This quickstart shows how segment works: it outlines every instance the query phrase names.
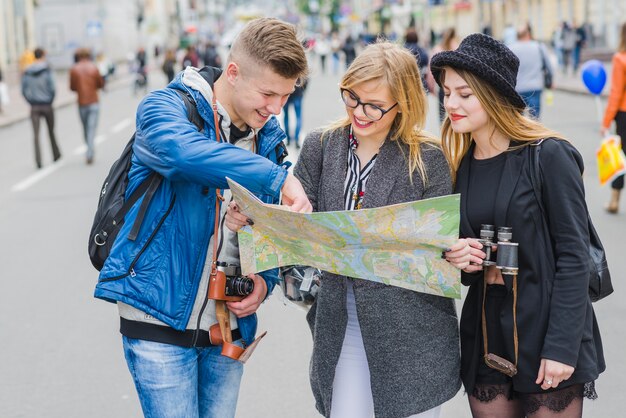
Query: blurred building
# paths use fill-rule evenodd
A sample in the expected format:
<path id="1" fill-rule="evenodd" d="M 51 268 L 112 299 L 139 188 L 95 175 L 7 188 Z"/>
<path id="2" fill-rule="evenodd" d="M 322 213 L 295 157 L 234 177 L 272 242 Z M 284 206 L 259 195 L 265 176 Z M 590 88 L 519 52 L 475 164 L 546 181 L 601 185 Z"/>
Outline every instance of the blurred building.
<path id="1" fill-rule="evenodd" d="M 440 32 L 450 26 L 455 26 L 461 37 L 488 27 L 495 38 L 502 38 L 505 28 L 510 25 L 516 27 L 528 21 L 533 27 L 535 38 L 549 42 L 555 29 L 563 20 L 577 26 L 585 23 L 590 25 L 593 39 L 593 46 L 614 49 L 617 45 L 620 25 L 626 20 L 626 2 L 622 0 L 445 0 L 420 0 L 419 8 L 428 19 L 433 30 Z"/>
<path id="2" fill-rule="evenodd" d="M 0 68 L 5 69 L 12 65 L 16 65 L 25 50 L 34 48 L 36 43 L 35 36 L 35 29 L 34 12 L 35 0 L 0 0 Z"/>
<path id="3" fill-rule="evenodd" d="M 428 38 L 431 29 L 436 33 L 440 33 L 448 27 L 454 26 L 461 37 L 474 32 L 489 30 L 494 37 L 502 39 L 506 26 L 517 27 L 527 21 L 532 25 L 536 38 L 549 42 L 556 27 L 564 20 L 575 25 L 588 24 L 591 38 L 590 47 L 616 49 L 619 36 L 619 27 L 626 19 L 626 1 L 622 0 L 366 0 L 350 0 L 342 2 L 353 12 L 352 19 L 362 22 L 364 32 L 374 34 L 383 32 L 387 35 L 402 34 L 409 24 L 413 24 L 424 40 Z M 319 0 L 320 5 L 325 1 Z"/>
<path id="4" fill-rule="evenodd" d="M 74 50 L 79 47 L 89 47 L 96 53 L 103 52 L 110 61 L 124 61 L 141 46 L 151 55 L 157 47 L 179 47 L 181 39 L 186 38 L 192 42 L 222 33 L 228 23 L 229 5 L 245 3 L 237 0 L 47 0 L 0 0 L 0 66 L 4 68 L 16 66 L 24 51 L 40 46 L 48 50 L 48 58 L 55 68 L 67 68 L 72 64 Z"/>

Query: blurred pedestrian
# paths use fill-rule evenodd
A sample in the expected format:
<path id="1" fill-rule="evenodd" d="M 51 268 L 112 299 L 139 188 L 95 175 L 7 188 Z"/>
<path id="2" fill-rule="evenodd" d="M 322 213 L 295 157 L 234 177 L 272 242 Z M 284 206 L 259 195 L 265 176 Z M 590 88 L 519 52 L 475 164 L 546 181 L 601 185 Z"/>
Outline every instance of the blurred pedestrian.
<path id="1" fill-rule="evenodd" d="M 165 53 L 164 60 L 163 59 L 162 69 L 167 79 L 167 85 L 173 80 L 175 75 L 176 57 L 175 51 L 172 49 L 167 49 Z"/>
<path id="2" fill-rule="evenodd" d="M 296 149 L 300 148 L 299 142 L 302 125 L 302 105 L 304 92 L 307 87 L 307 80 L 299 80 L 295 87 L 294 92 L 289 97 L 283 108 L 284 129 L 287 136 L 287 145 L 290 145 L 292 137 L 294 140 Z M 289 121 L 290 117 L 290 108 L 293 107 L 296 119 L 296 123 L 295 132 L 293 137 L 290 134 L 290 125 Z"/>
<path id="3" fill-rule="evenodd" d="M 586 46 L 587 38 L 587 33 L 586 28 L 583 23 L 582 25 L 575 27 L 575 44 L 572 55 L 573 65 L 573 71 L 575 75 L 578 70 L 580 63 L 580 58 L 582 49 Z"/>
<path id="4" fill-rule="evenodd" d="M 331 35 L 330 45 L 331 49 L 332 57 L 332 69 L 333 75 L 337 75 L 339 70 L 341 49 L 341 41 L 338 32 L 334 31 Z"/>
<path id="5" fill-rule="evenodd" d="M 440 41 L 431 51 L 433 55 L 443 51 L 449 51 L 454 50 L 459 46 L 459 42 L 456 36 L 456 31 L 454 27 L 450 27 L 443 31 L 442 37 Z M 444 91 L 442 87 L 439 87 L 438 95 L 439 109 L 439 120 L 441 124 L 445 118 L 446 112 L 444 106 Z"/>
<path id="6" fill-rule="evenodd" d="M 222 68 L 222 59 L 218 51 L 216 44 L 210 41 L 206 43 L 204 53 L 203 61 L 205 66 L 208 66 L 216 68 Z"/>
<path id="7" fill-rule="evenodd" d="M 147 55 L 144 47 L 139 47 L 136 54 L 135 59 L 137 64 L 140 69 L 145 69 L 147 65 Z"/>
<path id="8" fill-rule="evenodd" d="M 515 27 L 512 23 L 509 22 L 506 26 L 503 31 L 503 43 L 508 46 L 515 42 L 517 39 L 517 31 Z"/>
<path id="9" fill-rule="evenodd" d="M 560 36 L 562 43 L 562 70 L 563 74 L 567 74 L 568 69 L 570 65 L 570 61 L 572 57 L 576 44 L 576 33 L 574 29 L 568 22 L 564 21 L 562 23 Z"/>
<path id="10" fill-rule="evenodd" d="M 0 69 L 0 113 L 2 113 L 4 108 L 8 105 L 10 101 L 9 99 L 8 88 L 6 84 L 3 80 L 3 75 L 1 67 Z"/>
<path id="11" fill-rule="evenodd" d="M 433 418 L 439 416 L 442 404 L 456 395 L 460 387 L 458 327 L 453 299 L 324 272 L 319 293 L 307 316 L 313 337 L 310 379 L 318 411 L 326 417 L 343 418 L 380 416 Z M 436 140 L 422 130 L 426 119 L 426 99 L 415 57 L 397 43 L 379 42 L 367 46 L 354 60 L 340 81 L 339 92 L 345 105 L 345 116 L 334 124 L 311 132 L 305 139 L 294 173 L 301 181 L 315 212 L 366 209 L 446 195 L 452 191 L 449 168 Z"/>
<path id="12" fill-rule="evenodd" d="M 19 61 L 19 66 L 20 72 L 22 72 L 35 61 L 34 50 L 28 48 L 24 50 L 20 56 Z"/>
<path id="13" fill-rule="evenodd" d="M 54 110 L 52 106 L 56 92 L 54 79 L 52 71 L 46 60 L 46 52 L 41 48 L 35 48 L 34 53 L 35 61 L 25 69 L 22 76 L 21 85 L 22 94 L 31 107 L 31 121 L 34 134 L 34 141 L 35 161 L 38 169 L 42 167 L 41 151 L 39 138 L 40 124 L 41 117 L 45 118 L 54 162 L 61 158 L 61 153 L 56 140 L 54 129 Z"/>
<path id="14" fill-rule="evenodd" d="M 137 94 L 138 90 L 143 90 L 143 93 L 146 94 L 148 90 L 148 78 L 147 55 L 144 47 L 140 47 L 135 54 L 135 58 L 133 63 L 134 73 L 133 94 Z"/>
<path id="15" fill-rule="evenodd" d="M 518 40 L 508 46 L 519 59 L 519 69 L 517 75 L 515 90 L 520 94 L 527 106 L 530 116 L 537 120 L 540 119 L 542 93 L 545 87 L 543 69 L 545 64 L 547 72 L 554 73 L 548 56 L 548 52 L 542 43 L 533 40 L 531 29 L 529 25 L 525 24 L 518 29 Z"/>
<path id="16" fill-rule="evenodd" d="M 96 57 L 96 64 L 98 68 L 99 72 L 102 77 L 104 82 L 104 86 L 102 90 L 105 91 L 107 84 L 109 78 L 113 72 L 113 67 L 110 61 L 106 57 L 106 56 L 103 52 L 99 52 Z"/>
<path id="17" fill-rule="evenodd" d="M 426 50 L 419 45 L 419 37 L 415 29 L 410 28 L 405 32 L 404 41 L 404 47 L 410 51 L 414 56 L 420 72 L 422 83 L 427 93 L 434 93 L 436 84 L 429 68 L 429 56 Z"/>
<path id="18" fill-rule="evenodd" d="M 601 131 L 602 135 L 606 136 L 613 121 L 615 121 L 616 133 L 621 139 L 623 148 L 626 141 L 626 22 L 621 27 L 620 40 L 617 51 L 613 56 L 612 61 L 612 70 L 610 91 L 607 106 L 602 124 Z M 609 213 L 616 214 L 619 209 L 619 203 L 621 191 L 624 187 L 624 175 L 620 175 L 611 184 L 611 197 L 606 209 Z"/>
<path id="19" fill-rule="evenodd" d="M 348 35 L 344 41 L 342 45 L 342 50 L 344 54 L 345 58 L 345 65 L 347 69 L 356 57 L 356 43 L 352 37 L 352 36 Z"/>
<path id="20" fill-rule="evenodd" d="M 461 195 L 460 236 L 466 240 L 471 258 L 459 266 L 451 252 L 446 252 L 446 259 L 463 270 L 460 280 L 469 287 L 461 315 L 461 374 L 473 417 L 580 418 L 582 414 L 584 398 L 595 399 L 594 382 L 606 368 L 600 334 L 589 294 L 589 224 L 583 184 L 583 158 L 575 148 L 558 134 L 523 114 L 525 103 L 514 88 L 519 63 L 517 57 L 502 43 L 478 32 L 465 38 L 456 51 L 443 52 L 432 56 L 431 65 L 436 79 L 446 91 L 445 105 L 448 115 L 442 127 L 442 144 L 455 178 L 455 192 Z M 509 238 L 519 250 L 502 265 L 482 266 L 486 255 L 477 237 L 483 235 L 484 225 L 511 228 Z M 535 170 L 543 192 L 537 197 L 532 174 Z M 542 142 L 540 156 L 536 155 L 538 142 Z M 507 236 L 498 236 L 496 241 L 504 241 Z"/>
<path id="21" fill-rule="evenodd" d="M 84 139 L 87 146 L 86 159 L 87 164 L 92 164 L 94 160 L 95 146 L 95 136 L 100 108 L 99 103 L 98 90 L 104 86 L 104 81 L 91 57 L 91 52 L 85 48 L 77 50 L 76 55 L 78 62 L 73 65 L 70 71 L 70 90 L 77 92 L 80 119 L 83 127 Z"/>
<path id="22" fill-rule="evenodd" d="M 316 40 L 315 44 L 314 49 L 315 54 L 319 56 L 321 68 L 321 73 L 324 74 L 326 73 L 326 68 L 327 58 L 331 51 L 330 45 L 326 35 L 322 33 Z"/>
<path id="23" fill-rule="evenodd" d="M 559 23 L 552 33 L 551 40 L 552 45 L 557 58 L 558 67 L 562 70 L 563 68 L 564 57 L 563 56 L 563 50 L 562 27 L 562 23 Z"/>
<path id="24" fill-rule="evenodd" d="M 182 60 L 182 68 L 183 70 L 190 66 L 195 68 L 199 68 L 199 57 L 197 53 L 196 49 L 194 45 L 189 45 L 184 56 Z"/>

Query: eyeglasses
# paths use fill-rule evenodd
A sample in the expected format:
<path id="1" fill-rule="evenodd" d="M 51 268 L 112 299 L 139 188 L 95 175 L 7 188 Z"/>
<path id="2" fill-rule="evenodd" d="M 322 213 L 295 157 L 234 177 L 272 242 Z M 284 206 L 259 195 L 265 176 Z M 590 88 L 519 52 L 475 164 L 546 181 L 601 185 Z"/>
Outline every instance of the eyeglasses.
<path id="1" fill-rule="evenodd" d="M 341 95 L 342 99 L 346 106 L 354 109 L 361 105 L 363 108 L 363 112 L 368 119 L 372 121 L 376 121 L 381 120 L 383 116 L 399 104 L 397 102 L 392 106 L 386 110 L 382 108 L 371 103 L 365 103 L 361 102 L 360 98 L 348 89 L 341 89 Z"/>

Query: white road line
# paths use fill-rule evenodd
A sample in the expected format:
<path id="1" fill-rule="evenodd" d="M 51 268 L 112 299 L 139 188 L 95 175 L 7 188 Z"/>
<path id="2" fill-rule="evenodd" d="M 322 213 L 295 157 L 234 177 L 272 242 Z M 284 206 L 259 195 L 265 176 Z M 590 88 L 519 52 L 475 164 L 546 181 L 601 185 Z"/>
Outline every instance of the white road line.
<path id="1" fill-rule="evenodd" d="M 64 160 L 60 160 L 57 162 L 40 170 L 18 183 L 14 185 L 11 189 L 12 192 L 20 192 L 30 187 L 59 169 L 66 164 Z M 126 118 L 116 124 L 111 129 L 112 133 L 118 133 L 127 127 L 131 124 L 131 118 Z M 86 143 L 73 150 L 73 155 L 81 155 L 86 153 L 87 149 Z M 105 135 L 97 135 L 94 141 L 96 145 L 104 142 L 109 138 Z"/>
<path id="2" fill-rule="evenodd" d="M 118 133 L 127 127 L 131 124 L 131 119 L 129 118 L 127 118 L 114 125 L 111 130 L 113 134 Z"/>
<path id="3" fill-rule="evenodd" d="M 51 165 L 39 170 L 35 173 L 13 186 L 11 190 L 13 192 L 20 192 L 30 187 L 59 169 L 65 165 L 65 160 L 60 160 L 55 163 Z"/>

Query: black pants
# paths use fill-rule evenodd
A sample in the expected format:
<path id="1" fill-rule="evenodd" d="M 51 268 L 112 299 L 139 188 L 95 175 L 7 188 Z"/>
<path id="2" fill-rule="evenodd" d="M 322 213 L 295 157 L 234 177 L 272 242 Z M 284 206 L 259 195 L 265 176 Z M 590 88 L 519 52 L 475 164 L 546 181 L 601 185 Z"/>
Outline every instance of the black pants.
<path id="1" fill-rule="evenodd" d="M 615 118 L 616 128 L 616 132 L 622 140 L 622 147 L 625 148 L 626 146 L 626 112 L 622 111 L 618 111 Z M 611 183 L 611 187 L 614 189 L 620 190 L 624 188 L 624 175 L 620 175 Z"/>
<path id="2" fill-rule="evenodd" d="M 31 118 L 34 134 L 35 161 L 38 167 L 42 167 L 41 156 L 41 150 L 39 140 L 40 117 L 44 116 L 47 126 L 53 154 L 53 158 L 55 161 L 60 158 L 61 154 L 57 144 L 54 132 L 54 112 L 51 104 L 46 105 L 32 105 L 31 110 Z"/>

